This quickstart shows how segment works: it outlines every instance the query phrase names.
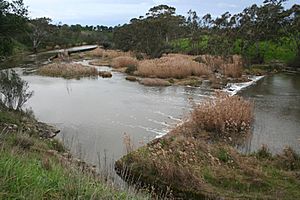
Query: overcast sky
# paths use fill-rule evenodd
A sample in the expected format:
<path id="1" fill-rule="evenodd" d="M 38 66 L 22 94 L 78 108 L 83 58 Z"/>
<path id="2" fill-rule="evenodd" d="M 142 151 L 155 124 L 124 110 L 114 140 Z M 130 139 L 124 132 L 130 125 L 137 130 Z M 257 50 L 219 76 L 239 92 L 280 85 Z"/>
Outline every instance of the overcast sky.
<path id="1" fill-rule="evenodd" d="M 258 4 L 262 4 L 263 0 L 24 0 L 25 5 L 29 7 L 30 16 L 31 18 L 40 17 L 48 17 L 52 19 L 54 23 L 62 22 L 68 24 L 97 25 L 102 25 L 113 26 L 126 23 L 131 19 L 145 14 L 153 6 L 161 4 L 166 4 L 177 8 L 177 13 L 185 16 L 189 9 L 197 11 L 198 15 L 201 16 L 210 13 L 214 16 L 217 16 L 227 11 L 234 13 L 240 12 L 246 7 L 255 3 Z M 300 0 L 289 0 L 286 6 L 291 6 Z"/>

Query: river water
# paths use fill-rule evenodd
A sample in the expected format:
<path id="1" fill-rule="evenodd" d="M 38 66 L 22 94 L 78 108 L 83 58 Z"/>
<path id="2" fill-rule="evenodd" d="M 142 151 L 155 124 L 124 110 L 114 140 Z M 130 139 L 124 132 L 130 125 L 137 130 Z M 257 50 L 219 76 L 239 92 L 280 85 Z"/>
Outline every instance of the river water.
<path id="1" fill-rule="evenodd" d="M 248 151 L 254 151 L 261 147 L 262 144 L 266 144 L 273 153 L 279 153 L 284 147 L 289 146 L 300 153 L 300 74 L 286 74 L 282 73 L 268 76 L 254 86 L 241 93 L 241 95 L 254 101 L 255 105 L 255 120 L 253 134 L 252 138 L 248 142 Z"/>

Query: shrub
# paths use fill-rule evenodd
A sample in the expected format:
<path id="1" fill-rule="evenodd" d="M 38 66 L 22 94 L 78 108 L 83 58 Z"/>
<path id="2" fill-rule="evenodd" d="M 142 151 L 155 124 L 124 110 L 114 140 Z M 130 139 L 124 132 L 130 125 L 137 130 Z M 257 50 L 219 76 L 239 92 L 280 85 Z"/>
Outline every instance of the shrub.
<path id="1" fill-rule="evenodd" d="M 3 70 L 5 71 L 0 71 L 0 100 L 2 104 L 6 106 L 10 109 L 21 110 L 24 104 L 32 97 L 33 93 L 32 91 L 28 91 L 29 87 L 27 82 L 21 79 L 17 73 L 13 70 Z"/>
<path id="2" fill-rule="evenodd" d="M 209 99 L 197 105 L 192 113 L 192 123 L 196 129 L 215 133 L 220 135 L 229 136 L 240 135 L 246 133 L 250 130 L 253 119 L 253 107 L 252 103 L 238 96 L 229 96 L 220 92 L 214 99 Z"/>
<path id="3" fill-rule="evenodd" d="M 127 56 L 119 56 L 121 57 L 117 57 L 112 60 L 111 66 L 114 68 L 121 68 L 126 67 L 126 68 L 130 67 L 133 68 L 135 67 L 136 69 L 137 64 L 137 60 L 134 58 Z"/>

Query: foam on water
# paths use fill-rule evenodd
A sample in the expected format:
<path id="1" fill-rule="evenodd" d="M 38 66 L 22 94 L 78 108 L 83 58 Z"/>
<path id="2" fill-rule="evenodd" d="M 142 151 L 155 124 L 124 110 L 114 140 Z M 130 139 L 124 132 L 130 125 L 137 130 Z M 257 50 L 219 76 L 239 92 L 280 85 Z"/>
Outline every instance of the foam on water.
<path id="1" fill-rule="evenodd" d="M 235 95 L 240 91 L 245 89 L 252 85 L 256 84 L 255 83 L 265 77 L 263 76 L 254 76 L 249 78 L 252 81 L 240 83 L 231 83 L 227 84 L 227 85 L 222 91 L 229 93 L 231 96 Z"/>

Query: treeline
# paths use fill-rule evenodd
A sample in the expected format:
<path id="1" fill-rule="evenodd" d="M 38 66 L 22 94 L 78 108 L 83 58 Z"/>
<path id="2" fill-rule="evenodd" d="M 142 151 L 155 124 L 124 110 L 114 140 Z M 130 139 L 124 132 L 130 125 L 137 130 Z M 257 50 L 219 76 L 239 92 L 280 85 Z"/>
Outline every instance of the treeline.
<path id="1" fill-rule="evenodd" d="M 99 44 L 107 47 L 111 46 L 113 28 L 105 26 L 83 26 L 79 24 L 75 25 L 58 24 L 58 25 L 51 24 L 51 19 L 45 18 L 29 19 L 27 7 L 24 5 L 23 0 L 9 1 L 0 0 L 0 59 L 20 52 L 27 51 L 37 52 L 39 50 L 51 49 L 55 47 L 62 48 L 76 45 L 87 44 Z"/>
<path id="2" fill-rule="evenodd" d="M 134 18 L 129 23 L 115 29 L 113 39 L 115 47 L 126 51 L 129 50 L 143 52 L 153 57 L 160 57 L 163 53 L 174 52 L 181 52 L 191 54 L 200 54 L 227 55 L 238 54 L 242 55 L 249 64 L 258 63 L 264 63 L 268 57 L 279 58 L 285 61 L 289 61 L 291 65 L 300 65 L 300 6 L 295 4 L 290 8 L 286 9 L 283 4 L 288 0 L 265 0 L 262 5 L 253 5 L 244 9 L 241 13 L 235 14 L 226 13 L 214 19 L 210 13 L 200 18 L 195 11 L 190 10 L 187 17 L 175 14 L 176 9 L 166 5 L 162 5 L 151 8 L 147 14 L 138 18 Z"/>
<path id="3" fill-rule="evenodd" d="M 10 1 L 0 0 L 0 57 L 8 56 L 22 50 L 35 51 L 54 48 L 55 46 L 64 48 L 70 46 L 85 44 L 99 44 L 107 48 L 114 48 L 126 51 L 133 51 L 146 54 L 153 58 L 160 57 L 163 53 L 176 52 L 190 54 L 202 54 L 221 55 L 225 56 L 235 54 L 242 55 L 248 64 L 262 63 L 275 59 L 287 62 L 292 66 L 300 66 L 300 6 L 296 4 L 289 8 L 285 8 L 284 3 L 288 0 L 265 0 L 262 5 L 252 5 L 246 8 L 241 13 L 233 14 L 227 12 L 220 16 L 215 18 L 210 14 L 200 17 L 195 11 L 191 10 L 184 16 L 176 14 L 176 8 L 165 5 L 160 5 L 152 8 L 143 16 L 131 19 L 129 23 L 117 27 L 75 25 L 51 24 L 51 19 L 47 18 L 29 19 L 27 9 L 22 0 Z"/>

